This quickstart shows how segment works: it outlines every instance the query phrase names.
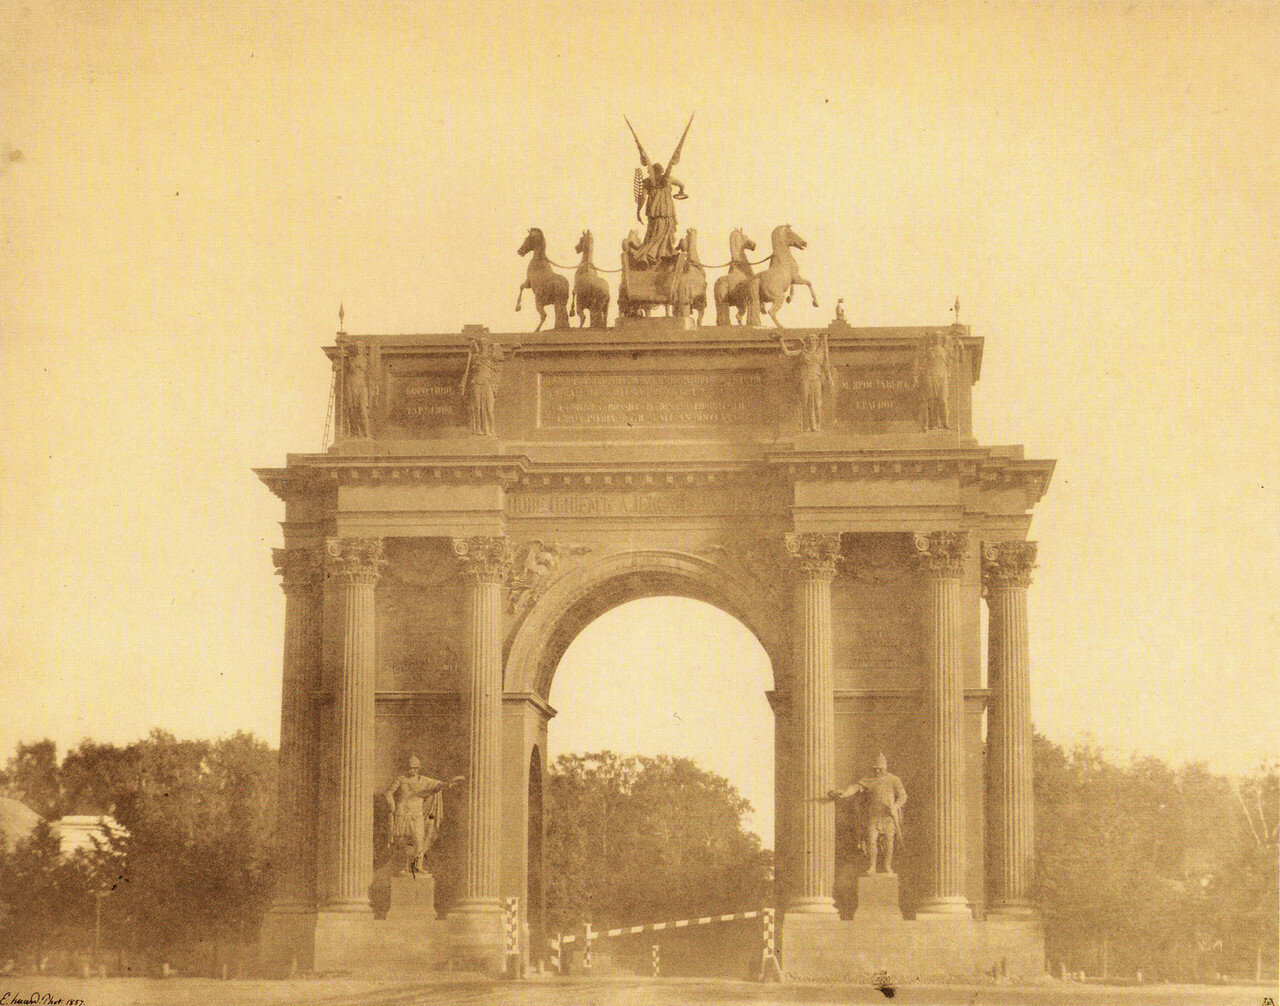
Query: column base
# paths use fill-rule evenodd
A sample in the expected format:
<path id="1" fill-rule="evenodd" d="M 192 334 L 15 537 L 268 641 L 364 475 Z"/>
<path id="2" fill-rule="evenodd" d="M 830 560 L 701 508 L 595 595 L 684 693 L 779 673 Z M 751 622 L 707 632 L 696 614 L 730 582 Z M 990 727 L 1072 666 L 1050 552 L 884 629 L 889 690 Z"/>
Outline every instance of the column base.
<path id="1" fill-rule="evenodd" d="M 926 918 L 972 916 L 972 910 L 966 897 L 962 896 L 932 897 L 923 901 L 917 910 L 916 918 Z"/>
<path id="2" fill-rule="evenodd" d="M 833 898 L 828 896 L 794 897 L 787 905 L 785 910 L 787 914 L 798 914 L 820 916 L 837 916 L 838 914 Z"/>
<path id="3" fill-rule="evenodd" d="M 1010 899 L 992 902 L 987 908 L 987 915 L 996 915 L 1006 918 L 1022 920 L 1036 920 L 1040 917 L 1038 910 L 1034 904 L 1024 899 Z"/>
<path id="4" fill-rule="evenodd" d="M 332 911 L 326 909 L 289 913 L 272 910 L 264 917 L 258 956 L 259 972 L 263 977 L 281 978 L 308 972 L 345 971 L 361 973 L 420 975 L 424 972 L 443 971 L 448 963 L 449 944 L 444 923 L 423 916 L 376 920 L 371 911 Z"/>
<path id="5" fill-rule="evenodd" d="M 503 915 L 499 899 L 472 899 L 456 906 L 449 912 L 447 918 L 451 961 L 454 967 L 466 970 L 479 970 L 491 974 L 503 974 L 505 967 L 505 936 L 503 928 Z"/>

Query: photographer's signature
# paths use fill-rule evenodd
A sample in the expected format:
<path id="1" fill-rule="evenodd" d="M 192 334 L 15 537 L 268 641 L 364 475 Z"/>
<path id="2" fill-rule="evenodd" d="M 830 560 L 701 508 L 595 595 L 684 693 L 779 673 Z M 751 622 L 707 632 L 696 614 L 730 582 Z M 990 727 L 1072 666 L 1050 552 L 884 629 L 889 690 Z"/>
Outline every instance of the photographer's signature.
<path id="1" fill-rule="evenodd" d="M 7 991 L 0 993 L 0 1006 L 85 1006 L 85 1000 L 72 997 L 64 997 L 50 993 L 15 993 Z"/>

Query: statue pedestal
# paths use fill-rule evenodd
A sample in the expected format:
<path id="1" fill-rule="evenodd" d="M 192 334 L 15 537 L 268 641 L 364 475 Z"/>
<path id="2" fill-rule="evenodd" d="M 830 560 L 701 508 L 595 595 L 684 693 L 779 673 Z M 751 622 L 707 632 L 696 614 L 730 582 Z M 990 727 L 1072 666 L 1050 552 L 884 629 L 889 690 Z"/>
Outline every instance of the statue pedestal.
<path id="1" fill-rule="evenodd" d="M 433 875 L 423 872 L 415 876 L 408 873 L 392 876 L 390 880 L 390 904 L 387 914 L 388 918 L 395 919 L 417 917 L 433 920 L 437 919 L 434 897 L 435 893 L 435 883 Z"/>
<path id="2" fill-rule="evenodd" d="M 882 873 L 860 875 L 857 879 L 857 907 L 855 913 L 856 918 L 881 919 L 903 919 L 899 903 L 899 879 L 896 874 Z"/>

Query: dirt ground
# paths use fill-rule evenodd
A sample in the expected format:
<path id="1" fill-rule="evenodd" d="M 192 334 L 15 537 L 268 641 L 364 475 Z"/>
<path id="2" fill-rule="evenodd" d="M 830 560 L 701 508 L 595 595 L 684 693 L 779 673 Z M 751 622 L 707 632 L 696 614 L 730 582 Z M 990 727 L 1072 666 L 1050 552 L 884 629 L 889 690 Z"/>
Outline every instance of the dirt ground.
<path id="1" fill-rule="evenodd" d="M 1280 1004 L 1276 989 L 1262 986 L 1199 986 L 1151 985 L 1120 987 L 1055 981 L 1032 985 L 944 986 L 911 986 L 881 990 L 867 985 L 808 983 L 764 985 L 728 980 L 652 979 L 536 979 L 517 983 L 457 976 L 416 979 L 324 977 L 269 981 L 171 978 L 164 980 L 121 978 L 79 980 L 29 976 L 0 979 L 0 1006 L 34 1003 L 93 1006 L 127 1006 L 131 1004 L 269 1006 L 316 1003 L 320 1006 L 409 1006 L 415 1004 L 493 1003 L 499 1006 L 672 1006 L 686 1003 L 731 1004 L 911 1004 L 915 1006 L 1017 1006 L 1040 1003 L 1067 1006 L 1198 1004 L 1264 1006 L 1267 998 Z"/>

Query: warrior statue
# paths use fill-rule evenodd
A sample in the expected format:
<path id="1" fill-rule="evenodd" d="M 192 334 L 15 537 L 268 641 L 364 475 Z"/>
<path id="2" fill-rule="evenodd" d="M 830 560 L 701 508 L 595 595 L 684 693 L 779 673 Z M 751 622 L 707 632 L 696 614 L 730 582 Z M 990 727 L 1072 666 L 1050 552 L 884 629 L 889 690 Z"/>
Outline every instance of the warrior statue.
<path id="1" fill-rule="evenodd" d="M 865 833 L 859 847 L 869 859 L 867 875 L 875 874 L 881 839 L 883 839 L 883 873 L 893 875 L 892 863 L 895 839 L 901 839 L 901 810 L 907 799 L 905 789 L 899 777 L 887 771 L 887 762 L 884 754 L 878 754 L 872 775 L 865 776 L 843 791 L 830 790 L 825 796 L 825 800 L 850 799 L 862 795 L 865 814 Z"/>
<path id="2" fill-rule="evenodd" d="M 692 122 L 692 116 L 665 169 L 660 163 L 650 161 L 630 122 L 626 120 L 637 146 L 642 166 L 637 172 L 637 183 L 635 187 L 637 221 L 643 207 L 647 221 L 647 229 L 643 240 L 633 253 L 633 262 L 639 266 L 652 265 L 676 257 L 677 225 L 674 200 L 687 198 L 683 184 L 671 174 L 679 160 L 684 141 Z"/>
<path id="3" fill-rule="evenodd" d="M 442 814 L 442 791 L 457 786 L 464 781 L 464 776 L 456 776 L 446 782 L 430 778 L 421 772 L 421 763 L 416 755 L 408 759 L 406 774 L 399 776 L 384 795 L 393 813 L 390 839 L 392 846 L 407 849 L 407 870 L 414 876 L 424 871 L 424 857 L 435 841 Z M 401 874 L 404 870 L 403 861 L 397 872 Z"/>

